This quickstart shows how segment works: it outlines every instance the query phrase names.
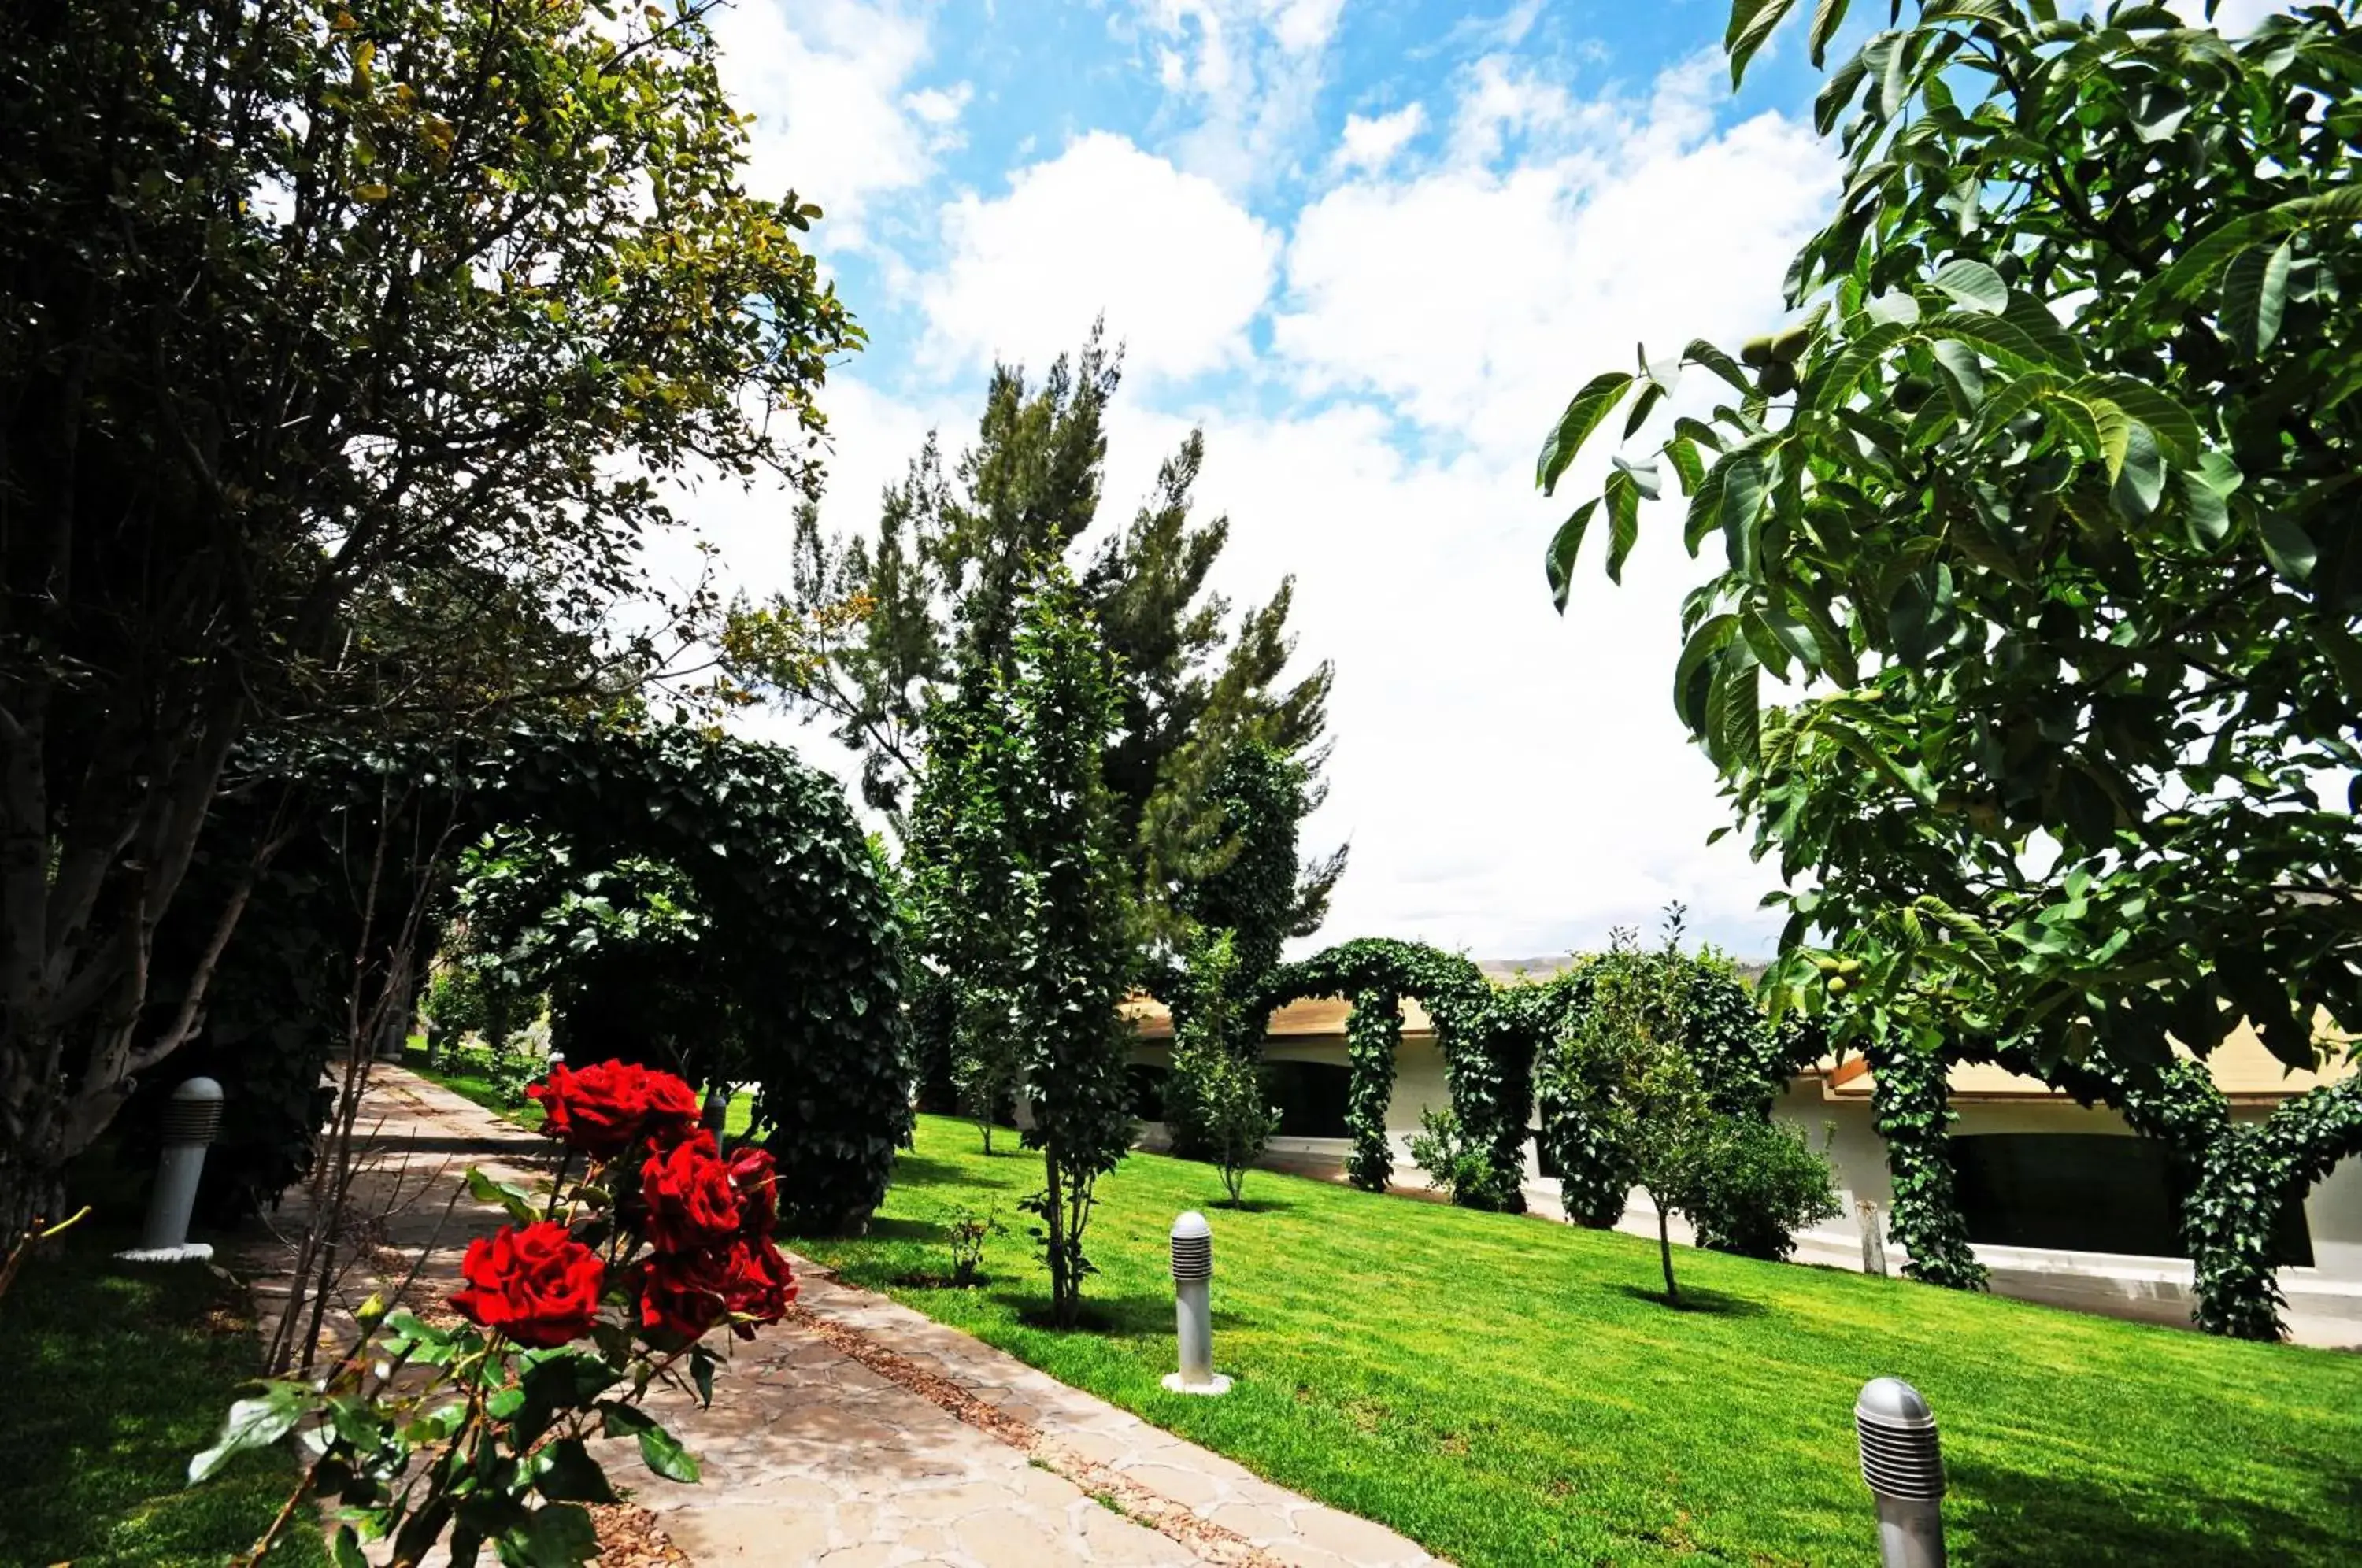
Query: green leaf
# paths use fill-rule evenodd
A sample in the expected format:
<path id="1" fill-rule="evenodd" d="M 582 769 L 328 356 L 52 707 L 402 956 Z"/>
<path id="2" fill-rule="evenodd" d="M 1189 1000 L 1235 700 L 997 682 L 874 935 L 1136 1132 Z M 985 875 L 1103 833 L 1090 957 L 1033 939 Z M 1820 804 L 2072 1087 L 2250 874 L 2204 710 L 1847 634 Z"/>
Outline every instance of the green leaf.
<path id="1" fill-rule="evenodd" d="M 1922 335 L 1932 340 L 1955 339 L 1970 344 L 2014 370 L 2049 369 L 2080 369 L 2006 316 L 1983 315 L 1972 312 L 1948 311 L 1929 318 L 1921 326 Z"/>
<path id="2" fill-rule="evenodd" d="M 2318 547 L 2302 525 L 2281 513 L 2267 512 L 2258 516 L 2258 532 L 2264 554 L 2276 573 L 2294 587 L 2307 588 L 2318 558 Z"/>
<path id="3" fill-rule="evenodd" d="M 1859 50 L 1835 72 L 1815 96 L 1814 118 L 1816 132 L 1825 137 L 1830 133 L 1838 118 L 1851 102 L 1867 73 L 1866 51 Z"/>
<path id="4" fill-rule="evenodd" d="M 1705 537 L 1719 525 L 1723 489 L 1726 475 L 1725 459 L 1718 459 L 1691 490 L 1691 503 L 1686 513 L 1683 538 L 1687 552 L 1694 558 Z"/>
<path id="5" fill-rule="evenodd" d="M 1650 378 L 1639 398 L 1635 400 L 1627 419 L 1623 433 L 1624 439 L 1628 440 L 1636 434 L 1661 400 L 1667 394 L 1665 385 Z"/>
<path id="6" fill-rule="evenodd" d="M 1691 340 L 1683 351 L 1683 361 L 1703 365 L 1731 385 L 1743 395 L 1752 396 L 1754 389 L 1741 367 L 1726 353 L 1705 339 Z"/>
<path id="7" fill-rule="evenodd" d="M 1725 50 L 1729 58 L 1733 89 L 1739 87 L 1746 67 L 1774 28 L 1784 18 L 1794 0 L 1733 0 L 1725 41 Z"/>
<path id="8" fill-rule="evenodd" d="M 2348 183 L 2323 193 L 2295 198 L 2259 214 L 2253 214 L 2230 221 L 2192 243 L 2180 258 L 2145 284 L 2125 310 L 2129 319 L 2156 315 L 2165 302 L 2194 300 L 2235 256 L 2260 241 L 2317 226 L 2334 226 L 2362 221 L 2362 183 Z"/>
<path id="9" fill-rule="evenodd" d="M 598 1396 L 619 1382 L 622 1375 L 599 1356 L 568 1346 L 529 1352 L 521 1360 L 519 1384 L 530 1400 L 552 1409 L 575 1409 L 590 1406 Z"/>
<path id="10" fill-rule="evenodd" d="M 2224 334 L 2235 347 L 2251 359 L 2261 356 L 2277 338 L 2282 322 L 2293 258 L 2290 243 L 2286 241 L 2268 251 L 2259 245 L 2240 254 L 2224 271 L 2222 290 L 2221 326 Z"/>
<path id="11" fill-rule="evenodd" d="M 1912 325 L 1900 322 L 1884 322 L 1861 326 L 1838 354 L 1813 374 L 1809 401 L 1815 409 L 1828 410 L 1841 406 L 1851 398 L 1866 373 L 1889 351 L 1913 335 Z M 1866 315 L 1848 324 L 1849 329 L 1866 319 Z"/>
<path id="12" fill-rule="evenodd" d="M 1703 734 L 1706 726 L 1706 707 L 1715 656 L 1739 633 L 1738 618 L 1727 613 L 1708 618 L 1691 634 L 1677 661 L 1673 685 L 1674 706 L 1690 731 Z"/>
<path id="13" fill-rule="evenodd" d="M 1577 508 L 1555 533 L 1546 553 L 1546 569 L 1555 607 L 1562 614 L 1568 602 L 1575 561 L 1591 518 L 1599 504 L 1599 498 L 1595 498 Z"/>
<path id="14" fill-rule="evenodd" d="M 2099 454 L 2105 465 L 2109 480 L 2113 484 L 2122 473 L 2132 437 L 2134 421 L 2119 405 L 2105 399 L 2086 398 L 2078 401 L 2089 413 L 2097 436 Z"/>
<path id="15" fill-rule="evenodd" d="M 539 1468 L 532 1484 L 543 1497 L 555 1501 L 612 1503 L 618 1500 L 601 1465 L 590 1454 L 581 1439 L 569 1437 L 552 1441 L 534 1455 Z"/>
<path id="16" fill-rule="evenodd" d="M 2169 460 L 2183 467 L 2198 464 L 2204 446 L 2204 436 L 2197 421 L 2180 403 L 2149 383 L 2131 377 L 2118 375 L 2091 378 L 2072 391 L 2087 387 L 2110 400 L 2150 431 Z"/>
<path id="17" fill-rule="evenodd" d="M 1823 65 L 1827 44 L 1842 23 L 1849 8 L 1849 0 L 1818 0 L 1810 27 L 1810 61 L 1816 69 Z"/>
<path id="18" fill-rule="evenodd" d="M 1584 442 L 1619 402 L 1637 378 L 1627 372 L 1608 372 L 1594 378 L 1575 395 L 1543 445 L 1537 465 L 1537 482 L 1545 494 L 1552 493 L 1556 483 Z"/>
<path id="19" fill-rule="evenodd" d="M 1963 418 L 1973 417 L 1985 398 L 1985 381 L 1981 366 L 1973 349 L 1965 343 L 1945 338 L 1931 345 L 1931 352 L 1944 374 L 1958 409 Z"/>
<path id="20" fill-rule="evenodd" d="M 1752 554 L 1751 532 L 1770 487 L 1769 465 L 1760 449 L 1739 449 L 1716 467 L 1725 471 L 1721 486 L 1719 517 L 1733 570 L 1742 570 Z"/>
<path id="21" fill-rule="evenodd" d="M 1753 768 L 1759 761 L 1760 734 L 1760 668 L 1753 657 L 1732 657 L 1731 651 L 1745 652 L 1743 644 L 1715 660 L 1713 683 L 1708 695 L 1706 737 L 1708 752 L 1725 771 Z"/>
<path id="22" fill-rule="evenodd" d="M 2185 520 L 2191 543 L 2199 550 L 2210 552 L 2219 547 L 2230 532 L 2230 518 L 2226 496 L 2210 484 L 2202 474 L 2188 469 L 2177 474 L 2183 492 Z"/>
<path id="23" fill-rule="evenodd" d="M 1638 480 L 1630 470 L 1619 467 L 1608 476 L 1604 491 L 1610 528 L 1610 543 L 1606 569 L 1610 580 L 1620 585 L 1621 572 L 1638 536 L 1638 506 L 1641 494 Z"/>
<path id="24" fill-rule="evenodd" d="M 350 1524 L 340 1524 L 336 1530 L 331 1545 L 332 1559 L 337 1568 L 370 1568 L 357 1532 Z"/>
<path id="25" fill-rule="evenodd" d="M 1933 277 L 1934 285 L 1964 308 L 1987 315 L 2000 315 L 2007 305 L 2010 293 L 1996 270 L 1982 261 L 1963 258 L 1948 262 Z"/>
<path id="26" fill-rule="evenodd" d="M 1664 453 L 1674 468 L 1683 494 L 1694 495 L 1703 480 L 1705 469 L 1694 443 L 1685 437 L 1677 436 L 1664 445 Z"/>
<path id="27" fill-rule="evenodd" d="M 642 1457 L 652 1472 L 665 1478 L 683 1483 L 695 1483 L 701 1475 L 696 1459 L 662 1426 L 639 1408 L 616 1402 L 605 1402 L 599 1407 L 604 1417 L 602 1430 L 608 1437 L 631 1435 L 636 1438 Z"/>
<path id="28" fill-rule="evenodd" d="M 2158 442 L 2147 426 L 2137 423 L 2131 428 L 2120 470 L 2112 476 L 2111 500 L 2119 513 L 2136 521 L 2145 521 L 2153 515 L 2163 496 L 2166 468 Z"/>
<path id="29" fill-rule="evenodd" d="M 2136 135 L 2142 142 L 2153 144 L 2166 140 L 2177 134 L 2192 108 L 2187 96 L 2169 82 L 2158 80 L 2146 85 L 2134 100 L 2131 117 Z"/>
<path id="30" fill-rule="evenodd" d="M 595 1528 L 588 1510 L 574 1503 L 553 1503 L 535 1511 L 522 1532 L 512 1532 L 506 1539 L 515 1540 L 523 1548 L 529 1568 L 579 1568 L 596 1560 L 600 1551 Z"/>
<path id="31" fill-rule="evenodd" d="M 519 1225 L 530 1225 L 542 1217 L 533 1195 L 511 1184 L 498 1180 L 478 1167 L 470 1166 L 467 1173 L 467 1183 L 469 1194 L 480 1202 L 499 1203 Z"/>
<path id="32" fill-rule="evenodd" d="M 310 1385 L 290 1381 L 275 1381 L 265 1384 L 261 1394 L 234 1402 L 215 1445 L 194 1456 L 188 1464 L 187 1484 L 193 1486 L 210 1478 L 238 1453 L 270 1446 L 287 1435 L 317 1403 L 317 1396 Z"/>

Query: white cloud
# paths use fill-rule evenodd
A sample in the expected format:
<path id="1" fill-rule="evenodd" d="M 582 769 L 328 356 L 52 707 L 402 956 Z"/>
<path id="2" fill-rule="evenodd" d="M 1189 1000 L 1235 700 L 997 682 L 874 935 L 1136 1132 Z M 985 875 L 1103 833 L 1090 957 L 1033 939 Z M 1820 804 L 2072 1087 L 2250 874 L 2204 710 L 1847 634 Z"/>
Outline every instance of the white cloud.
<path id="1" fill-rule="evenodd" d="M 790 6 L 783 0 L 745 0 L 718 11 L 714 28 L 722 43 L 723 83 L 742 109 L 757 116 L 751 136 L 750 188 L 772 196 L 790 188 L 828 213 L 827 240 L 834 246 L 856 247 L 867 241 L 865 217 L 875 197 L 920 185 L 934 172 L 934 155 L 958 143 L 957 123 L 970 95 L 967 86 L 912 89 L 910 81 L 929 58 L 928 31 L 924 19 L 905 12 L 896 1 L 817 0 Z"/>
<path id="2" fill-rule="evenodd" d="M 1476 71 L 1454 122 L 1461 150 L 1441 166 L 1396 180 L 1356 180 L 1329 193 L 1302 213 L 1288 248 L 1286 303 L 1275 319 L 1274 344 L 1308 391 L 1346 390 L 1384 395 L 1412 420 L 1503 457 L 1529 450 L 1573 385 L 1595 369 L 1628 364 L 1637 338 L 1659 355 L 1694 337 L 1747 336 L 1778 316 L 1783 270 L 1836 191 L 1836 158 L 1803 124 L 1770 115 L 1716 132 L 1702 104 L 1702 70 L 1692 64 L 1668 73 L 1645 108 L 1573 99 L 1500 69 Z M 1493 164 L 1507 131 L 1528 141 L 1526 158 L 1501 169 Z"/>
<path id="3" fill-rule="evenodd" d="M 1152 377 L 1186 377 L 1244 360 L 1251 350 L 1246 331 L 1272 288 L 1280 240 L 1209 181 L 1142 150 L 1122 137 L 1098 131 L 1078 139 L 1055 159 L 1018 171 L 1006 195 L 986 201 L 970 193 L 944 208 L 944 224 L 950 259 L 921 293 L 936 337 L 930 349 L 944 366 L 973 366 L 998 356 L 1040 363 L 1078 342 L 1095 316 L 1104 313 L 1110 333 L 1127 343 L 1127 367 Z"/>
<path id="4" fill-rule="evenodd" d="M 1158 82 L 1192 124 L 1173 140 L 1175 155 L 1183 166 L 1236 190 L 1262 183 L 1286 168 L 1288 149 L 1309 127 L 1323 79 L 1322 61 L 1341 17 L 1343 0 L 1142 0 L 1138 20 L 1154 40 Z"/>
<path id="5" fill-rule="evenodd" d="M 1350 114 L 1341 134 L 1340 142 L 1331 164 L 1341 170 L 1382 172 L 1425 126 L 1424 105 L 1415 102 L 1388 114 L 1374 116 Z"/>
<path id="6" fill-rule="evenodd" d="M 1771 878 L 1731 840 L 1707 847 L 1706 835 L 1727 821 L 1708 764 L 1687 746 L 1668 699 L 1679 635 L 1672 604 L 1699 570 L 1659 521 L 1628 566 L 1623 590 L 1586 580 L 1565 620 L 1552 613 L 1540 564 L 1553 513 L 1519 471 L 1468 453 L 1445 463 L 1406 458 L 1388 417 L 1370 404 L 1269 421 L 1209 415 L 1202 508 L 1229 513 L 1232 530 L 1216 585 L 1239 602 L 1258 602 L 1293 572 L 1300 663 L 1334 658 L 1332 793 L 1304 835 L 1308 853 L 1350 838 L 1353 857 L 1326 928 L 1308 946 L 1374 933 L 1420 939 L 1487 956 L 1525 956 L 1602 944 L 1612 924 L 1651 926 L 1668 899 L 1688 900 L 1699 931 L 1756 953 L 1771 930 L 1754 906 Z M 1178 440 L 1187 424 L 1120 399 L 1112 425 L 1108 511 L 1129 511 L 1155 458 Z"/>

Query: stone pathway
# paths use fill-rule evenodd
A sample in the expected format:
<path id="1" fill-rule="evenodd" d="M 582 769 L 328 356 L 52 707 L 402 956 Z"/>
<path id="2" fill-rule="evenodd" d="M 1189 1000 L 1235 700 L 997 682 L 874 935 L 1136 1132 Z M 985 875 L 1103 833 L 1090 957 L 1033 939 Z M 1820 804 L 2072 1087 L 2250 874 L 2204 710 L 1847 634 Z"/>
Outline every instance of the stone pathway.
<path id="1" fill-rule="evenodd" d="M 648 1403 L 700 1458 L 702 1482 L 684 1486 L 652 1475 L 627 1444 L 602 1444 L 601 1461 L 635 1506 L 601 1519 L 611 1563 L 819 1564 L 840 1568 L 930 1563 L 968 1568 L 1058 1568 L 1065 1564 L 1216 1564 L 1243 1568 L 1403 1568 L 1439 1562 L 1391 1530 L 1305 1499 L 889 1299 L 847 1286 L 799 1256 L 800 1304 L 794 1318 L 745 1343 L 716 1336 L 731 1352 L 706 1411 L 661 1390 Z M 436 1305 L 455 1286 L 458 1252 L 470 1233 L 498 1223 L 499 1212 L 466 1198 L 442 1221 L 451 1187 L 469 1163 L 522 1182 L 546 1171 L 545 1145 L 438 1086 L 380 1064 L 359 1123 L 373 1130 L 374 1160 L 355 1192 L 375 1250 L 340 1291 L 345 1309 L 401 1278 L 429 1240 L 440 1240 L 406 1299 L 416 1309 Z M 266 1325 L 286 1296 L 287 1253 L 272 1245 L 248 1253 Z M 348 1343 L 350 1317 L 336 1312 L 327 1336 Z"/>

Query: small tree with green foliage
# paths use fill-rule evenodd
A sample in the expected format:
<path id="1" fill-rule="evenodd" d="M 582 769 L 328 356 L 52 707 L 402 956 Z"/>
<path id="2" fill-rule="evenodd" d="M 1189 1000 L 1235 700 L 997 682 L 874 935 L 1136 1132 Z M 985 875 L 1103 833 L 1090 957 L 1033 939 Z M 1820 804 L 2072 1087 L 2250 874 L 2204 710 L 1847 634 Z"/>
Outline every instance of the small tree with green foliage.
<path id="1" fill-rule="evenodd" d="M 1993 1058 L 2119 1109 L 2136 1130 L 2171 1143 L 2198 1174 L 2181 1214 L 2204 1329 L 2261 1339 L 2278 1334 L 2273 1220 L 2362 1142 L 2362 1078 L 2290 1097 L 2260 1123 L 2239 1122 L 2199 1064 L 2244 1017 L 2291 1068 L 2321 1064 L 2324 1017 L 2350 1034 L 2362 1021 L 2362 533 L 2351 520 L 2362 442 L 2362 39 L 2356 0 L 2291 8 L 2234 40 L 2153 4 L 2070 9 L 2045 0 L 1923 0 L 1834 68 L 1815 108 L 1824 133 L 1841 127 L 1849 179 L 1838 210 L 1788 271 L 1789 325 L 1731 356 L 1705 342 L 1584 385 L 1543 445 L 1538 475 L 1546 490 L 1628 397 L 1633 438 L 1692 366 L 1727 384 L 1726 402 L 1660 431 L 1654 456 L 1623 454 L 1551 542 L 1546 568 L 1562 606 L 1589 525 L 1604 515 L 1615 577 L 1668 469 L 1688 497 L 1686 542 L 1721 541 L 1724 569 L 1688 601 L 1672 696 L 1765 854 L 1794 882 L 1776 989 L 1784 1005 L 1833 1010 L 1835 1043 L 1872 1053 L 1898 1181 L 1894 1227 L 1915 1257 L 1959 1285 L 1978 1280 L 1941 1168 L 1944 1073 L 1958 1059 Z M 1794 0 L 1735 0 L 1727 43 L 1736 81 Z M 1809 32 L 1816 64 L 1849 10 L 1844 0 L 1821 0 Z M 1787 707 L 1764 707 L 1764 672 L 1804 690 Z"/>
<path id="2" fill-rule="evenodd" d="M 1006 680 L 1013 762 L 1004 803 L 1007 837 L 1023 893 L 1024 921 L 1018 930 L 1014 1021 L 1025 1048 L 1025 1084 L 1034 1121 L 1024 1140 L 1043 1154 L 1045 1188 L 1024 1203 L 1040 1220 L 1051 1279 L 1054 1320 L 1063 1328 L 1077 1321 L 1082 1281 L 1092 1270 L 1082 1245 L 1093 1207 L 1096 1182 L 1124 1157 L 1132 1132 L 1126 1073 L 1131 1031 L 1119 1012 L 1139 951 L 1127 876 L 1103 769 L 1104 745 L 1116 722 L 1116 690 L 1103 643 L 1067 572 L 1054 568 L 1021 605 Z"/>
<path id="3" fill-rule="evenodd" d="M 1187 956 L 1188 1006 L 1177 1021 L 1165 1101 L 1168 1121 L 1191 1129 L 1195 1142 L 1220 1170 L 1231 1204 L 1242 1201 L 1244 1175 L 1262 1154 L 1279 1121 L 1260 1071 L 1260 1041 L 1251 1035 L 1242 1041 L 1239 965 L 1232 933 L 1227 929 L 1195 942 Z"/>
<path id="4" fill-rule="evenodd" d="M 997 670 L 979 664 L 936 712 L 928 734 L 925 768 L 911 817 L 909 857 L 922 951 L 950 992 L 951 1074 L 962 1108 L 977 1121 L 986 1154 L 991 1153 L 994 1121 L 1021 1086 L 1028 1046 L 1019 1017 L 1021 935 L 1033 917 L 1032 884 L 1011 833 L 1023 756 L 1006 684 Z"/>

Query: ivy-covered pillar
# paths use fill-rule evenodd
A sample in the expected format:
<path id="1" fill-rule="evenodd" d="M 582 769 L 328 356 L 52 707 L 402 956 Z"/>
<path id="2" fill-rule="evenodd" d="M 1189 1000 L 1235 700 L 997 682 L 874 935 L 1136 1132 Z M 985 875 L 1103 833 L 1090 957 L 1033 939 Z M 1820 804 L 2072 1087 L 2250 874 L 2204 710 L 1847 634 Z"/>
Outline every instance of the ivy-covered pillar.
<path id="1" fill-rule="evenodd" d="M 1385 1191 L 1392 1174 L 1392 1151 L 1385 1119 L 1393 1095 L 1402 1029 L 1399 995 L 1390 990 L 1366 989 L 1352 993 L 1346 1030 L 1350 1073 L 1346 1120 L 1353 1145 L 1348 1163 L 1349 1180 L 1355 1187 L 1373 1192 Z"/>
<path id="2" fill-rule="evenodd" d="M 1952 1288 L 1980 1290 L 1987 1287 L 1988 1271 L 1975 1257 L 1957 1200 L 1947 1140 L 1951 1121 L 1946 1065 L 1938 1053 L 1922 1051 L 1906 1043 L 1880 1041 L 1864 1048 L 1873 1072 L 1873 1123 L 1886 1143 L 1893 1189 L 1891 1232 L 1910 1253 L 1904 1271 L 1910 1277 Z"/>

